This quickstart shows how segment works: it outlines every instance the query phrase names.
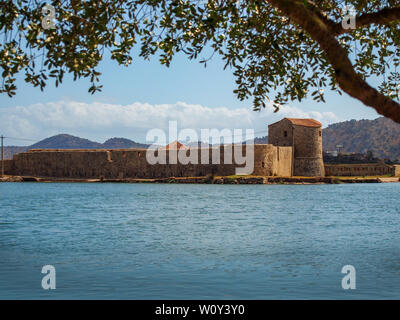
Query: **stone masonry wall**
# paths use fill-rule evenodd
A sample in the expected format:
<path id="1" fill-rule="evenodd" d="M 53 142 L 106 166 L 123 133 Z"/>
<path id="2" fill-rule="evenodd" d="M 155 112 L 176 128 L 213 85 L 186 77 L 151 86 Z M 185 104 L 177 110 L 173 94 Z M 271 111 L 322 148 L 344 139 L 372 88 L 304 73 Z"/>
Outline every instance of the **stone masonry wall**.
<path id="1" fill-rule="evenodd" d="M 293 127 L 290 121 L 284 119 L 280 121 L 275 123 L 268 126 L 268 143 L 271 144 L 275 146 L 293 146 Z"/>
<path id="2" fill-rule="evenodd" d="M 393 165 L 389 165 L 381 163 L 375 164 L 340 164 L 334 165 L 326 164 L 325 166 L 326 176 L 374 176 L 387 175 L 400 176 L 400 173 L 398 169 L 399 166 Z"/>
<path id="3" fill-rule="evenodd" d="M 292 147 L 277 147 L 277 155 L 278 157 L 276 163 L 277 166 L 275 175 L 284 177 L 288 177 L 293 176 L 292 159 Z"/>
<path id="4" fill-rule="evenodd" d="M 296 125 L 293 125 L 294 139 L 294 146 L 295 144 L 294 153 L 294 158 L 322 158 L 322 132 L 321 128 L 308 127 Z"/>
<path id="5" fill-rule="evenodd" d="M 9 172 L 13 170 L 13 166 L 14 164 L 12 160 L 4 160 L 4 171 L 5 173 Z M 1 171 L 1 167 L 0 169 Z"/>
<path id="6" fill-rule="evenodd" d="M 287 119 L 282 120 L 270 125 L 268 132 L 268 142 L 276 146 L 293 146 L 294 157 L 293 164 L 293 176 L 324 176 L 325 174 L 322 153 L 322 132 L 320 127 L 312 127 L 299 125 L 295 125 Z"/>
<path id="7" fill-rule="evenodd" d="M 224 152 L 230 149 L 222 146 L 209 149 L 208 164 L 184 164 L 180 163 L 172 164 L 170 160 L 177 157 L 177 150 L 159 151 L 158 155 L 165 153 L 167 164 L 149 164 L 146 158 L 146 149 L 91 150 L 33 150 L 15 155 L 13 159 L 7 166 L 6 173 L 15 175 L 45 177 L 68 178 L 102 178 L 109 179 L 142 178 L 193 177 L 197 176 L 216 175 L 226 176 L 235 174 L 235 168 L 244 167 L 244 164 L 224 162 L 225 157 L 232 159 L 232 152 Z M 263 145 L 254 145 L 254 168 L 253 175 L 269 176 L 278 175 L 290 176 L 292 162 L 288 155 L 291 154 L 291 147 L 279 148 L 268 144 Z M 197 155 L 200 163 L 202 149 L 183 150 L 189 157 L 190 152 Z M 218 164 L 211 163 L 213 157 L 220 160 Z M 240 146 L 242 155 L 245 155 L 245 146 Z"/>
<path id="8" fill-rule="evenodd" d="M 321 128 L 310 127 L 294 125 L 293 127 L 294 141 L 294 176 L 325 176 L 325 172 L 324 167 L 322 151 L 322 137 Z"/>

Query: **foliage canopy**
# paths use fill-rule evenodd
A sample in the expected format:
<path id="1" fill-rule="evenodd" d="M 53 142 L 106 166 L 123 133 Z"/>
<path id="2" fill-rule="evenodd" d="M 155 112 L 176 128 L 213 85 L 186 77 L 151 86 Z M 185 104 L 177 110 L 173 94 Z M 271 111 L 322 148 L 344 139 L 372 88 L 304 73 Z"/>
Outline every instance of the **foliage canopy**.
<path id="1" fill-rule="evenodd" d="M 240 100 L 252 98 L 255 110 L 265 107 L 267 101 L 272 101 L 276 107 L 294 100 L 300 101 L 311 95 L 316 101 L 324 101 L 324 90 L 343 91 L 373 108 L 379 113 L 400 123 L 400 107 L 397 101 L 400 94 L 400 38 L 399 33 L 400 1 L 376 1 L 356 0 L 346 1 L 274 0 L 207 0 L 150 0 L 122 1 L 118 0 L 58 1 L 49 2 L 55 9 L 55 28 L 48 28 L 43 11 L 44 2 L 23 0 L 11 1 L 7 0 L 0 3 L 0 35 L 3 39 L 0 45 L 0 63 L 3 81 L 0 86 L 0 92 L 13 96 L 16 92 L 16 75 L 21 72 L 27 82 L 43 90 L 52 77 L 57 87 L 66 73 L 73 73 L 74 79 L 89 78 L 92 84 L 88 91 L 93 93 L 100 90 L 98 65 L 108 50 L 112 59 L 121 65 L 129 65 L 133 61 L 132 49 L 137 46 L 141 57 L 148 59 L 157 54 L 161 63 L 168 66 L 176 53 L 183 52 L 190 59 L 198 59 L 205 65 L 217 53 L 233 71 L 237 85 L 235 93 Z M 343 28 L 343 9 L 347 6 L 353 6 L 355 13 L 356 29 Z M 376 89 L 367 84 L 369 80 L 380 83 Z"/>

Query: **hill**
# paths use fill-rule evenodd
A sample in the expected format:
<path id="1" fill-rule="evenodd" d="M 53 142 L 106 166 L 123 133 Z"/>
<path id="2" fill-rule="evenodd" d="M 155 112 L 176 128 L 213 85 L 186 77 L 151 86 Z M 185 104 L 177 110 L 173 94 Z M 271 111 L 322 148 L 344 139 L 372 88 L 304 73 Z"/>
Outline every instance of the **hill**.
<path id="1" fill-rule="evenodd" d="M 102 144 L 102 147 L 108 149 L 117 149 L 136 148 L 146 148 L 149 146 L 146 144 L 141 144 L 125 138 L 111 138 Z"/>
<path id="2" fill-rule="evenodd" d="M 60 134 L 45 139 L 38 142 L 29 146 L 24 146 L 20 147 L 14 146 L 8 146 L 4 147 L 4 155 L 5 159 L 11 159 L 14 154 L 27 151 L 31 149 L 113 149 L 136 148 L 146 148 L 149 146 L 146 144 L 142 144 L 128 139 L 122 138 L 113 138 L 109 139 L 103 143 L 96 142 L 86 139 L 66 134 Z"/>
<path id="3" fill-rule="evenodd" d="M 348 152 L 365 153 L 372 150 L 374 156 L 383 159 L 389 159 L 393 160 L 400 159 L 400 125 L 387 118 L 382 117 L 374 120 L 354 120 L 342 122 L 330 125 L 323 130 L 323 149 L 326 151 L 336 150 L 336 145 L 343 145 L 342 152 Z"/>
<path id="4" fill-rule="evenodd" d="M 29 145 L 29 149 L 90 149 L 103 148 L 103 144 L 95 142 L 89 140 L 66 134 L 60 134 L 45 139 L 38 142 L 30 146 Z"/>

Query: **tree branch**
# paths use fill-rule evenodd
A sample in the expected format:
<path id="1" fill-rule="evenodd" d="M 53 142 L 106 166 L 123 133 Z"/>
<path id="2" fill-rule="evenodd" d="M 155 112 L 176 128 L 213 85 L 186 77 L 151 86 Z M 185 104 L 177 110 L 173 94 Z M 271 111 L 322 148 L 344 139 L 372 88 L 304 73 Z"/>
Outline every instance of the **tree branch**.
<path id="1" fill-rule="evenodd" d="M 371 13 L 366 13 L 355 17 L 356 28 L 361 28 L 372 24 L 383 25 L 387 25 L 392 22 L 400 21 L 400 7 L 392 7 L 390 8 L 385 8 L 377 12 Z M 350 29 L 344 29 L 341 22 L 335 25 L 335 31 L 336 35 L 348 33 L 354 30 Z"/>
<path id="2" fill-rule="evenodd" d="M 321 19 L 321 13 L 316 12 L 317 9 L 307 2 L 303 0 L 264 0 L 282 12 L 282 14 L 288 17 L 297 24 L 310 35 L 312 39 L 318 43 L 327 56 L 329 62 L 333 68 L 339 85 L 342 90 L 354 98 L 362 102 L 367 106 L 374 108 L 378 113 L 395 121 L 400 123 L 400 104 L 387 97 L 369 85 L 355 70 L 349 58 L 346 50 L 340 45 L 333 32 L 331 26 L 326 24 L 325 19 Z"/>

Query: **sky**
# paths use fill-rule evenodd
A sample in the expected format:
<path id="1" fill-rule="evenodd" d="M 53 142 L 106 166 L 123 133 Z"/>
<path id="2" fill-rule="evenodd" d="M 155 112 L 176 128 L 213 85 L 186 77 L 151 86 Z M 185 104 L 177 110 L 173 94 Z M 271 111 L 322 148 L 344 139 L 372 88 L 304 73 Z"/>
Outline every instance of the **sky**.
<path id="1" fill-rule="evenodd" d="M 100 142 L 113 137 L 122 137 L 146 144 L 146 135 L 150 129 L 161 129 L 167 131 L 169 121 L 176 120 L 179 129 L 189 128 L 197 130 L 210 128 L 223 129 L 254 129 L 256 136 L 267 136 L 268 125 L 285 117 L 314 118 L 320 121 L 324 127 L 332 123 L 354 119 L 374 119 L 379 116 L 375 111 L 345 94 L 341 96 L 334 92 L 327 92 L 326 103 L 317 103 L 310 99 L 284 106 L 275 114 L 271 107 L 258 112 L 252 111 L 252 101 L 239 101 L 233 93 L 235 86 L 235 80 L 230 69 L 223 70 L 224 63 L 216 56 L 208 64 L 206 68 L 197 61 L 191 61 L 182 55 L 177 55 L 168 69 L 155 58 L 148 62 L 140 58 L 127 67 L 120 66 L 114 61 L 106 59 L 100 64 L 102 91 L 93 95 L 88 92 L 89 84 L 87 80 L 73 81 L 69 75 L 57 89 L 51 81 L 43 92 L 25 83 L 22 77 L 17 80 L 17 94 L 11 98 L 4 94 L 0 94 L 0 135 L 27 140 L 5 139 L 5 145 L 27 145 L 56 134 L 65 133 Z"/>

